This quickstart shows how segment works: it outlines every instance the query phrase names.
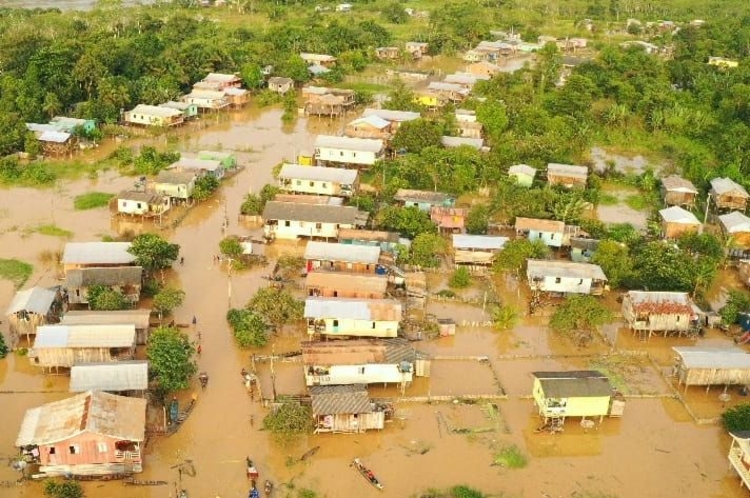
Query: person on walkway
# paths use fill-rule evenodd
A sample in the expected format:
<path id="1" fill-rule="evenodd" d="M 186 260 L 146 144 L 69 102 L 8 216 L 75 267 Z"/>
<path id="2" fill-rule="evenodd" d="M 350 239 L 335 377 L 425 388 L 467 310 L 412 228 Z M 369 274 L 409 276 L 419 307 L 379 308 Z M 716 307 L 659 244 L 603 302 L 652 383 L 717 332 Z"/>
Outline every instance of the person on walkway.
<path id="1" fill-rule="evenodd" d="M 192 324 L 193 326 L 197 325 L 197 319 L 195 315 L 194 315 L 192 319 Z"/>
<path id="2" fill-rule="evenodd" d="M 200 345 L 198 345 L 196 350 L 198 355 L 200 356 L 202 352 L 202 345 L 198 344 Z"/>
<path id="3" fill-rule="evenodd" d="M 184 265 L 184 257 L 180 257 L 180 264 L 181 266 Z"/>

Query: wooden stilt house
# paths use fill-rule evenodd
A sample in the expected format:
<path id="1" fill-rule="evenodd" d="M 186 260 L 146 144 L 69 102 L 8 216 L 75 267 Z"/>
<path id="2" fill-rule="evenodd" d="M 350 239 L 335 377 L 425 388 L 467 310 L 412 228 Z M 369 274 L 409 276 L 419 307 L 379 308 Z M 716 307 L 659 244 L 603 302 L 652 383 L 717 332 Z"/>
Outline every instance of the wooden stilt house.
<path id="1" fill-rule="evenodd" d="M 6 312 L 9 324 L 10 333 L 17 336 L 25 335 L 28 342 L 30 335 L 35 334 L 38 326 L 55 322 L 61 309 L 61 299 L 59 288 L 48 289 L 40 287 L 33 287 L 16 293 Z"/>

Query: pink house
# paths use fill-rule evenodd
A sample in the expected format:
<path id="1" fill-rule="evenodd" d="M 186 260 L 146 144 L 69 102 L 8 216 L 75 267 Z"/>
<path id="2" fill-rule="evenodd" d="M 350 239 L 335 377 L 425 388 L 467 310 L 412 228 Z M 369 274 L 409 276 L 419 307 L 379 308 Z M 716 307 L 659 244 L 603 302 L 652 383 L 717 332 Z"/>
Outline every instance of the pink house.
<path id="1" fill-rule="evenodd" d="M 39 473 L 47 476 L 129 474 L 143 472 L 141 446 L 145 438 L 146 399 L 125 397 L 102 392 L 89 391 L 66 399 L 46 404 L 26 411 L 16 442 L 24 462 L 40 464 Z"/>
<path id="2" fill-rule="evenodd" d="M 430 210 L 430 216 L 432 221 L 437 224 L 438 228 L 442 231 L 446 231 L 452 233 L 463 233 L 465 226 L 465 219 L 467 214 L 467 210 L 463 208 L 432 206 Z"/>

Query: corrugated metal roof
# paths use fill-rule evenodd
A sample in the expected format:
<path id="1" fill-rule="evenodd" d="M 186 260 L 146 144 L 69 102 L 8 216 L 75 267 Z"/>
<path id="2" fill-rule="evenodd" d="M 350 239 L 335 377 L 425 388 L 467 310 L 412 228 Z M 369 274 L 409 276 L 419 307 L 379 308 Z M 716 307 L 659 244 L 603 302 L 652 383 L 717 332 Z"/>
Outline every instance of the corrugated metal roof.
<path id="1" fill-rule="evenodd" d="M 518 164 L 510 167 L 508 171 L 509 174 L 518 174 L 527 175 L 533 177 L 536 175 L 537 169 L 525 164 Z"/>
<path id="2" fill-rule="evenodd" d="M 693 303 L 687 292 L 662 292 L 640 291 L 629 291 L 626 295 L 626 299 L 630 301 L 634 310 L 638 313 L 661 314 L 693 314 Z"/>
<path id="3" fill-rule="evenodd" d="M 735 347 L 714 347 L 692 346 L 678 346 L 672 348 L 680 357 L 684 366 L 688 368 L 723 369 L 750 369 L 750 355 L 742 349 Z"/>
<path id="4" fill-rule="evenodd" d="M 46 315 L 55 299 L 58 291 L 39 287 L 34 287 L 16 292 L 15 296 L 6 311 L 6 316 L 25 310 L 26 311 L 42 315 Z"/>
<path id="5" fill-rule="evenodd" d="M 57 131 L 58 129 L 56 125 L 52 124 L 30 123 L 26 123 L 27 130 L 34 132 L 40 133 L 48 131 Z"/>
<path id="6" fill-rule="evenodd" d="M 306 180 L 325 181 L 336 182 L 340 184 L 350 185 L 356 182 L 359 172 L 355 169 L 333 168 L 325 167 L 305 166 L 293 164 L 284 164 L 279 173 L 278 178 Z"/>
<path id="7" fill-rule="evenodd" d="M 597 377 L 590 377 L 556 378 L 540 378 L 540 383 L 543 391 L 546 398 L 553 398 L 557 399 L 568 398 L 591 397 L 603 397 L 612 395 L 613 389 L 607 378 L 603 376 Z"/>
<path id="8" fill-rule="evenodd" d="M 465 145 L 480 150 L 483 146 L 485 140 L 479 138 L 442 136 L 441 139 L 441 144 L 445 147 L 459 147 Z"/>
<path id="9" fill-rule="evenodd" d="M 371 321 L 400 321 L 402 317 L 402 306 L 400 302 L 394 300 L 382 299 L 327 298 L 313 297 L 308 297 L 305 302 L 304 317 L 315 319 L 347 319 Z"/>
<path id="10" fill-rule="evenodd" d="M 290 203 L 313 205 L 343 206 L 344 198 L 319 195 L 303 194 L 277 194 L 273 197 L 275 201 Z"/>
<path id="11" fill-rule="evenodd" d="M 132 114 L 140 114 L 161 117 L 177 117 L 183 115 L 179 110 L 167 107 L 138 104 L 134 109 L 129 112 Z"/>
<path id="12" fill-rule="evenodd" d="M 127 251 L 131 246 L 131 242 L 69 242 L 65 246 L 62 258 L 62 264 L 86 264 L 90 265 L 99 264 L 129 264 L 134 262 L 136 257 Z"/>
<path id="13" fill-rule="evenodd" d="M 663 220 L 669 223 L 676 223 L 685 224 L 700 225 L 701 223 L 694 214 L 678 206 L 672 206 L 668 208 L 660 210 L 659 214 Z"/>
<path id="14" fill-rule="evenodd" d="M 745 188 L 728 178 L 715 178 L 710 181 L 712 187 L 712 191 L 718 195 L 722 195 L 730 193 L 737 194 L 746 198 L 750 198 L 750 196 L 745 189 Z"/>
<path id="15" fill-rule="evenodd" d="M 726 232 L 733 233 L 750 232 L 750 217 L 746 216 L 745 214 L 738 211 L 736 211 L 722 215 L 718 217 Z"/>
<path id="16" fill-rule="evenodd" d="M 588 168 L 584 166 L 573 165 L 554 163 L 549 163 L 547 171 L 550 174 L 568 177 L 576 177 L 586 179 L 588 175 Z"/>
<path id="17" fill-rule="evenodd" d="M 58 131 L 52 131 L 48 130 L 41 133 L 37 140 L 44 142 L 61 143 L 65 143 L 70 139 L 71 135 L 70 133 Z"/>
<path id="18" fill-rule="evenodd" d="M 372 139 L 323 135 L 318 135 L 315 142 L 315 148 L 329 148 L 345 150 L 369 152 L 377 153 L 382 151 L 384 146 L 383 141 L 379 139 Z"/>
<path id="19" fill-rule="evenodd" d="M 390 126 L 390 122 L 378 116 L 374 115 L 364 116 L 351 121 L 348 125 L 355 125 L 366 124 L 381 130 L 386 128 Z"/>
<path id="20" fill-rule="evenodd" d="M 476 83 L 477 79 L 474 75 L 462 74 L 455 73 L 446 76 L 443 81 L 447 83 L 451 83 L 463 85 L 473 85 Z"/>
<path id="21" fill-rule="evenodd" d="M 309 391 L 311 398 L 313 415 L 359 414 L 372 412 L 372 405 L 365 385 L 359 384 L 351 385 L 331 385 L 313 386 L 309 387 Z"/>
<path id="22" fill-rule="evenodd" d="M 262 216 L 264 220 L 281 220 L 344 224 L 355 225 L 359 224 L 362 217 L 360 212 L 356 207 L 348 206 L 315 205 L 287 202 L 269 201 L 267 202 Z"/>
<path id="23" fill-rule="evenodd" d="M 182 157 L 177 161 L 169 166 L 169 168 L 198 169 L 197 170 L 215 171 L 221 168 L 221 164 L 219 160 L 206 159 Z"/>
<path id="24" fill-rule="evenodd" d="M 540 277 L 585 278 L 596 280 L 608 280 L 599 265 L 587 263 L 580 263 L 564 261 L 536 260 L 529 259 L 527 262 L 527 275 L 529 279 Z"/>
<path id="25" fill-rule="evenodd" d="M 203 81 L 210 81 L 224 83 L 229 83 L 242 80 L 241 78 L 235 74 L 217 73 L 209 73 L 204 79 Z"/>
<path id="26" fill-rule="evenodd" d="M 698 194 L 697 190 L 691 182 L 679 176 L 675 175 L 671 175 L 666 177 L 661 180 L 664 187 L 668 192 L 674 192 L 689 193 Z"/>
<path id="27" fill-rule="evenodd" d="M 163 107 L 183 111 L 187 109 L 192 105 L 194 105 L 195 104 L 190 104 L 183 102 L 170 101 L 159 105 L 159 107 Z"/>
<path id="28" fill-rule="evenodd" d="M 583 250 L 594 251 L 597 249 L 600 242 L 598 239 L 594 239 L 581 237 L 570 237 L 570 247 Z"/>
<path id="29" fill-rule="evenodd" d="M 335 289 L 340 292 L 355 291 L 360 291 L 385 294 L 387 288 L 388 280 L 386 276 L 370 274 L 363 274 L 344 272 L 315 271 L 307 274 L 305 282 L 305 286 L 308 288 L 312 287 L 316 288 Z"/>
<path id="30" fill-rule="evenodd" d="M 179 185 L 188 184 L 196 178 L 197 172 L 192 171 L 161 170 L 157 176 L 155 183 L 175 185 Z"/>
<path id="31" fill-rule="evenodd" d="M 304 53 L 300 53 L 301 58 L 306 61 L 329 62 L 336 61 L 336 57 L 326 54 Z"/>
<path id="32" fill-rule="evenodd" d="M 135 441 L 143 441 L 145 432 L 146 400 L 142 398 L 130 398 L 102 392 L 93 392 L 89 391 L 66 399 L 45 404 L 27 411 L 16 441 L 16 447 L 56 443 L 85 432 L 104 435 L 124 440 Z"/>
<path id="33" fill-rule="evenodd" d="M 440 192 L 427 191 L 407 189 L 399 189 L 394 196 L 394 199 L 403 202 L 431 203 L 432 204 L 441 204 L 447 201 L 451 201 L 455 199 L 454 197 L 448 194 Z"/>
<path id="34" fill-rule="evenodd" d="M 140 285 L 142 281 L 143 268 L 138 266 L 123 266 L 121 267 L 90 267 L 75 269 L 71 269 L 67 271 L 64 286 L 66 288 L 87 287 L 93 285 L 115 286 L 116 285 Z"/>
<path id="35" fill-rule="evenodd" d="M 107 391 L 111 392 L 137 390 L 146 390 L 148 386 L 148 361 L 125 361 L 102 363 L 91 363 L 75 365 L 71 368 L 69 390 L 73 392 L 98 391 Z"/>
<path id="36" fill-rule="evenodd" d="M 149 328 L 151 310 L 145 309 L 138 309 L 134 310 L 98 311 L 79 310 L 69 311 L 61 318 L 61 324 L 68 325 L 104 325 L 133 324 L 136 329 L 145 329 Z"/>
<path id="37" fill-rule="evenodd" d="M 128 348 L 134 346 L 136 336 L 135 325 L 131 324 L 83 325 L 46 325 L 38 326 L 33 349 L 54 348 Z"/>
<path id="38" fill-rule="evenodd" d="M 359 339 L 343 341 L 326 341 L 302 342 L 301 347 L 304 365 L 353 365 L 376 364 L 398 364 L 403 361 L 412 362 L 418 358 L 425 356 L 414 349 L 409 341 L 403 338 L 392 338 L 388 339 Z"/>
<path id="39" fill-rule="evenodd" d="M 220 91 L 193 89 L 190 94 L 186 95 L 187 98 L 191 98 L 213 100 L 224 100 L 225 96 L 224 92 Z"/>
<path id="40" fill-rule="evenodd" d="M 373 264 L 377 264 L 381 251 L 379 246 L 371 246 L 331 243 L 311 241 L 307 243 L 304 256 L 307 260 L 330 261 L 338 261 L 352 263 Z"/>
<path id="41" fill-rule="evenodd" d="M 377 116 L 391 122 L 403 122 L 418 119 L 422 116 L 417 112 L 404 111 L 381 109 L 368 108 L 363 111 L 362 117 Z"/>
<path id="42" fill-rule="evenodd" d="M 453 234 L 453 249 L 501 249 L 510 238 L 505 237 L 480 235 L 475 235 Z"/>
<path id="43" fill-rule="evenodd" d="M 318 75 L 328 73 L 330 72 L 330 69 L 326 67 L 316 63 L 317 64 L 313 64 L 308 67 L 308 71 L 314 75 Z"/>
<path id="44" fill-rule="evenodd" d="M 533 230 L 543 232 L 563 233 L 565 230 L 565 223 L 561 221 L 540 219 L 536 219 L 517 217 L 515 221 L 515 230 L 520 231 Z"/>
<path id="45" fill-rule="evenodd" d="M 119 193 L 116 197 L 119 200 L 124 200 L 140 202 L 144 202 L 151 205 L 159 205 L 163 204 L 164 196 L 152 191 L 145 191 L 127 190 Z"/>

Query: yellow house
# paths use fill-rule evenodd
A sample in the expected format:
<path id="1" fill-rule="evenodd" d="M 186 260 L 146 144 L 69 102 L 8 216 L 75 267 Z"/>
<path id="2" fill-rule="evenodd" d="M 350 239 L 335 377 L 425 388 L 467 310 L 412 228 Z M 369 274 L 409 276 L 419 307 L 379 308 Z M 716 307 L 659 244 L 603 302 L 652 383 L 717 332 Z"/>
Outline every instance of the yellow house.
<path id="1" fill-rule="evenodd" d="M 437 108 L 443 106 L 446 100 L 441 96 L 436 94 L 430 93 L 423 93 L 415 95 L 414 102 L 423 106 L 430 108 Z"/>
<path id="2" fill-rule="evenodd" d="M 566 372 L 534 372 L 533 399 L 541 417 L 547 422 L 551 419 L 558 419 L 564 422 L 567 417 L 581 417 L 585 419 L 591 417 L 599 417 L 601 421 L 605 415 L 610 415 L 611 402 L 614 392 L 606 376 L 597 371 L 570 371 Z"/>
<path id="3" fill-rule="evenodd" d="M 722 68 L 734 68 L 738 67 L 738 61 L 733 60 L 720 57 L 709 57 L 708 64 L 716 66 Z"/>

